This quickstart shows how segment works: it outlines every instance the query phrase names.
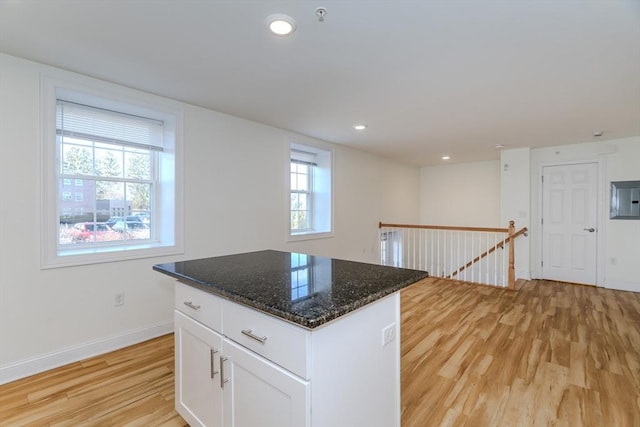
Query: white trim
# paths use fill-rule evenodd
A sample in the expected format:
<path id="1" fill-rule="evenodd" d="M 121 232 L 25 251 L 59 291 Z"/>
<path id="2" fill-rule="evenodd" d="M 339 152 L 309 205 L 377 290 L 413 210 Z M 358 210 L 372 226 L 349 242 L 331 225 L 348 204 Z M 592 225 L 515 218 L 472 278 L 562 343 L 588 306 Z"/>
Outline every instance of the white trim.
<path id="1" fill-rule="evenodd" d="M 301 241 L 317 239 L 330 238 L 335 236 L 334 231 L 324 232 L 316 232 L 310 231 L 312 232 L 305 232 L 290 234 L 286 237 L 288 242 Z"/>
<path id="2" fill-rule="evenodd" d="M 605 287 L 608 289 L 633 292 L 640 292 L 640 282 L 621 281 L 617 280 L 609 280 L 605 283 Z"/>
<path id="3" fill-rule="evenodd" d="M 321 143 L 316 141 L 309 141 L 305 139 L 288 137 L 286 147 L 286 176 L 285 180 L 286 190 L 286 228 L 286 233 L 285 242 L 291 242 L 316 239 L 321 239 L 334 237 L 335 222 L 334 217 L 335 195 L 335 171 L 335 149 L 328 144 Z M 330 223 L 328 227 L 321 227 L 317 230 L 312 230 L 295 233 L 291 233 L 290 208 L 290 192 L 291 194 L 290 172 L 291 150 L 298 150 L 311 153 L 318 156 L 317 159 L 319 165 L 327 161 L 330 163 L 330 202 L 329 212 L 328 214 Z M 314 202 L 311 207 L 314 211 L 313 220 L 313 228 L 317 227 L 318 217 L 317 199 L 318 195 L 313 191 Z"/>
<path id="4" fill-rule="evenodd" d="M 393 301 L 394 305 L 394 310 L 397 316 L 396 327 L 396 336 L 394 346 L 394 353 L 395 370 L 396 374 L 394 380 L 394 396 L 395 406 L 394 404 L 395 414 L 396 426 L 401 426 L 402 401 L 401 396 L 401 392 L 402 388 L 401 383 L 401 361 L 402 357 L 400 337 L 401 337 L 401 323 L 402 325 L 401 316 L 401 303 L 400 292 L 395 292 L 396 296 Z"/>
<path id="5" fill-rule="evenodd" d="M 520 271 L 516 271 L 516 279 L 518 279 L 531 280 L 532 278 L 531 272 L 526 270 L 518 270 Z"/>
<path id="6" fill-rule="evenodd" d="M 538 172 L 535 186 L 538 200 L 536 224 L 534 237 L 539 243 L 538 251 L 532 252 L 532 260 L 533 265 L 532 272 L 535 278 L 542 277 L 542 269 L 540 265 L 543 258 L 543 251 L 542 238 L 543 228 L 540 223 L 543 213 L 542 174 L 545 167 L 563 166 L 595 163 L 597 167 L 597 186 L 596 190 L 597 204 L 596 210 L 597 216 L 596 261 L 596 286 L 604 287 L 605 279 L 605 253 L 606 231 L 606 220 L 609 216 L 608 209 L 608 200 L 605 204 L 605 193 L 607 188 L 606 173 L 606 159 L 580 159 L 582 160 L 554 162 L 544 162 L 538 164 Z"/>
<path id="7" fill-rule="evenodd" d="M 113 336 L 96 340 L 48 353 L 32 357 L 24 360 L 0 367 L 0 385 L 75 362 L 149 340 L 174 332 L 173 320 L 152 326 L 129 331 Z"/>
<path id="8" fill-rule="evenodd" d="M 41 218 L 40 267 L 44 269 L 182 254 L 184 249 L 183 201 L 184 141 L 183 134 L 184 112 L 182 105 L 177 102 L 91 78 L 62 71 L 50 71 L 40 75 L 40 102 L 41 124 L 39 128 L 40 148 L 39 152 L 40 172 L 40 206 Z M 98 247 L 59 254 L 57 240 L 52 230 L 56 227 L 56 202 L 57 190 L 55 177 L 55 146 L 51 140 L 55 134 L 56 124 L 55 117 L 57 95 L 63 95 L 67 100 L 86 104 L 90 102 L 99 107 L 114 110 L 125 108 L 127 113 L 143 116 L 153 116 L 171 124 L 165 128 L 165 132 L 172 134 L 172 140 L 176 142 L 167 147 L 164 155 L 173 157 L 165 159 L 164 168 L 173 168 L 171 177 L 167 176 L 160 169 L 158 182 L 165 182 L 173 191 L 163 192 L 162 196 L 157 195 L 154 212 L 172 212 L 174 221 L 154 221 L 162 224 L 154 241 L 128 246 Z M 157 185 L 155 191 L 160 191 Z"/>

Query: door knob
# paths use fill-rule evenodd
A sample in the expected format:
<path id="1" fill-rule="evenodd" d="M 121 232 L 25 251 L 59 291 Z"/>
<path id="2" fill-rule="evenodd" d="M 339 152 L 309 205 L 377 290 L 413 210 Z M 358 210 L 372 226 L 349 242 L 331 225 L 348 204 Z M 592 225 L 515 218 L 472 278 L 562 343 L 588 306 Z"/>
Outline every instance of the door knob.
<path id="1" fill-rule="evenodd" d="M 595 228 L 586 228 L 583 230 L 587 231 L 592 232 L 590 233 L 595 232 Z"/>

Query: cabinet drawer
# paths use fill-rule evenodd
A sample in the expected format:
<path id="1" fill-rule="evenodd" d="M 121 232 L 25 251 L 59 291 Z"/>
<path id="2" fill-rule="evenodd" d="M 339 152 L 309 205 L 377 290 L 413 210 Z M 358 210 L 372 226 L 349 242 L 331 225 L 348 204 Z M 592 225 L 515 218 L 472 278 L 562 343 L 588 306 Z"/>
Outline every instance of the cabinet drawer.
<path id="1" fill-rule="evenodd" d="M 223 317 L 224 335 L 236 342 L 305 379 L 309 379 L 310 332 L 291 324 L 250 308 L 245 307 L 224 299 Z"/>
<path id="2" fill-rule="evenodd" d="M 179 311 L 218 332 L 222 332 L 222 299 L 214 295 L 182 283 L 176 281 L 175 290 L 175 308 Z"/>

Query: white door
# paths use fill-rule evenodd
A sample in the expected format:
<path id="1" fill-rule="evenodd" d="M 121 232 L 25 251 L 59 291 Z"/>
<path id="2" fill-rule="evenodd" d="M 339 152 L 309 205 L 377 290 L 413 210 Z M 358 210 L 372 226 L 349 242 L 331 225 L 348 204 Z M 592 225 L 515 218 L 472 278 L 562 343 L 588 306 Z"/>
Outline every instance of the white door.
<path id="1" fill-rule="evenodd" d="M 597 245 L 597 198 L 598 166 L 596 162 L 580 164 L 549 166 L 543 168 L 542 249 L 542 278 L 545 279 L 596 285 Z"/>
<path id="2" fill-rule="evenodd" d="M 303 380 L 250 351 L 226 339 L 224 339 L 224 354 L 226 358 L 221 369 L 226 381 L 224 385 L 224 427 L 308 427 L 310 423 L 310 387 L 309 382 Z"/>
<path id="3" fill-rule="evenodd" d="M 193 427 L 222 427 L 222 391 L 220 381 L 220 352 L 222 345 L 222 336 L 175 310 L 175 392 L 175 404 L 177 412 Z"/>

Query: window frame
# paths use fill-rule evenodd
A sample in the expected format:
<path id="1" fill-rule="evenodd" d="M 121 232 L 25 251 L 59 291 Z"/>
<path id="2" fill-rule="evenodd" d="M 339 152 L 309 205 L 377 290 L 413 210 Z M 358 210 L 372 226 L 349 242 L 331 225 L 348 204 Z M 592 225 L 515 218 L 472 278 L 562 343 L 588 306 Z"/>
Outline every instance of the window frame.
<path id="1" fill-rule="evenodd" d="M 290 224 L 290 229 L 292 234 L 299 234 L 308 233 L 313 231 L 313 210 L 314 206 L 313 193 L 313 170 L 314 164 L 292 159 L 290 161 L 290 166 L 294 164 L 303 165 L 307 167 L 306 182 L 306 190 L 292 189 L 289 190 L 290 196 L 294 194 L 306 196 L 307 209 L 303 210 L 307 213 L 308 220 L 307 218 L 308 227 L 302 229 L 297 228 L 293 232 L 291 221 Z M 288 210 L 292 215 L 293 211 L 291 204 Z M 295 174 L 299 176 L 304 175 L 296 171 Z M 290 178 L 294 173 L 292 170 L 290 173 Z M 299 213 L 302 210 L 298 209 Z"/>
<path id="2" fill-rule="evenodd" d="M 46 269 L 180 254 L 184 253 L 183 234 L 183 137 L 183 108 L 177 102 L 98 80 L 65 72 L 59 73 L 41 74 L 41 150 L 40 155 L 41 169 L 41 268 Z M 166 144 L 161 162 L 158 184 L 163 190 L 157 189 L 157 199 L 155 205 L 155 221 L 157 232 L 154 239 L 120 245 L 88 245 L 81 247 L 59 248 L 58 211 L 59 184 L 58 179 L 58 145 L 56 139 L 56 101 L 61 98 L 73 102 L 124 113 L 163 120 L 167 124 L 164 134 Z"/>
<path id="3" fill-rule="evenodd" d="M 305 240 L 334 237 L 334 212 L 333 208 L 334 204 L 333 168 L 334 150 L 331 146 L 315 142 L 300 142 L 291 140 L 287 146 L 287 177 L 286 181 L 287 189 L 287 231 L 286 242 Z M 292 151 L 298 151 L 315 156 L 315 165 L 311 168 L 310 187 L 310 230 L 294 231 L 291 227 L 291 173 Z"/>
<path id="4" fill-rule="evenodd" d="M 291 285 L 291 301 L 297 302 L 298 301 L 310 298 L 314 292 L 314 283 L 315 277 L 311 255 L 296 253 L 290 253 Z M 302 284 L 300 282 L 300 275 L 302 274 L 306 275 L 306 283 Z M 301 258 L 304 258 L 305 262 L 301 263 Z"/>

